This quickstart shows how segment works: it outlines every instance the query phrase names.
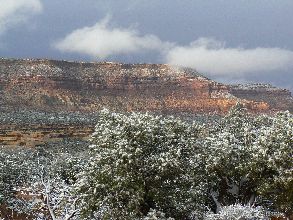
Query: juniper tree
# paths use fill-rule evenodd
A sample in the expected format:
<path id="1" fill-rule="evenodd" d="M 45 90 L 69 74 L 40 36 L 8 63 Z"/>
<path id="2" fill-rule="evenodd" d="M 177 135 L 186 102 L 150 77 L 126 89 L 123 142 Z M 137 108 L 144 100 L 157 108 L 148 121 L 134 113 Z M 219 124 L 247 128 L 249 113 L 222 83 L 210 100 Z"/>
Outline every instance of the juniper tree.
<path id="1" fill-rule="evenodd" d="M 166 216 L 181 219 L 186 218 L 192 210 L 199 209 L 203 207 L 205 190 L 205 180 L 203 173 L 201 159 L 198 153 L 200 148 L 196 144 L 201 128 L 195 124 L 191 125 L 172 117 L 153 116 L 149 114 L 133 113 L 129 115 L 114 113 L 104 110 L 100 114 L 98 123 L 92 136 L 92 143 L 90 147 L 92 151 L 89 167 L 79 175 L 79 180 L 76 187 L 78 193 L 81 197 L 82 214 L 95 216 L 104 219 L 133 219 L 142 217 L 148 213 L 151 208 L 164 212 Z"/>
<path id="2" fill-rule="evenodd" d="M 204 140 L 205 164 L 208 175 L 211 192 L 211 196 L 214 200 L 218 210 L 223 206 L 228 206 L 236 203 L 249 204 L 257 203 L 272 209 L 289 213 L 292 213 L 293 195 L 292 191 L 293 177 L 293 122 L 292 124 L 293 116 L 288 112 L 279 113 L 271 116 L 265 115 L 258 116 L 247 113 L 243 107 L 237 104 L 215 127 L 211 129 L 210 135 Z"/>

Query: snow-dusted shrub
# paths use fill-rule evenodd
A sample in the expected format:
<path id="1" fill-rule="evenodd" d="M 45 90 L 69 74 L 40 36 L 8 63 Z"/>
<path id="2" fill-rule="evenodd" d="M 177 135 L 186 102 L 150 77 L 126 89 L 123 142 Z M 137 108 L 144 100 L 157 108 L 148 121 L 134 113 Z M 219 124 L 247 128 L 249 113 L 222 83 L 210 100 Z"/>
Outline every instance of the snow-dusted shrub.
<path id="1" fill-rule="evenodd" d="M 205 164 L 206 169 L 209 174 L 209 180 L 211 191 L 211 196 L 214 200 L 218 210 L 224 205 L 225 206 L 237 203 L 248 204 L 252 204 L 256 202 L 266 206 L 271 204 L 271 208 L 289 213 L 292 212 L 293 199 L 293 195 L 292 191 L 293 187 L 293 156 L 293 116 L 288 112 L 281 113 L 271 116 L 264 115 L 260 116 L 250 115 L 239 104 L 213 128 L 211 129 L 210 134 L 204 141 L 204 151 L 206 155 Z"/>
<path id="2" fill-rule="evenodd" d="M 30 193 L 30 197 L 23 200 L 23 204 L 22 209 L 37 219 L 51 219 L 55 220 L 60 219 L 66 220 L 73 219 L 78 219 L 79 210 L 77 206 L 77 196 L 73 192 L 73 182 L 75 181 L 74 177 L 76 173 L 76 167 L 82 166 L 79 163 L 82 158 L 77 158 L 67 154 L 59 153 L 61 154 L 55 154 L 53 159 L 44 158 L 42 163 L 35 163 L 36 167 L 34 167 L 34 175 L 30 176 L 30 181 L 27 188 L 24 189 L 26 193 Z"/>
<path id="3" fill-rule="evenodd" d="M 28 179 L 29 174 L 32 166 L 30 158 L 31 156 L 31 151 L 29 150 L 14 149 L 10 149 L 6 147 L 0 147 L 0 204 L 5 203 L 14 196 L 15 190 L 16 187 L 20 186 L 25 183 Z"/>
<path id="4" fill-rule="evenodd" d="M 251 163 L 249 164 L 251 171 L 248 177 L 258 184 L 256 188 L 258 194 L 262 196 L 264 199 L 268 200 L 272 203 L 272 207 L 286 213 L 293 213 L 293 115 L 288 112 L 281 112 L 270 118 L 270 126 L 263 126 L 259 129 L 257 139 L 253 144 L 254 152 L 251 159 Z"/>
<path id="5" fill-rule="evenodd" d="M 29 208 L 27 212 L 34 216 L 38 219 L 49 219 L 58 220 L 60 219 L 65 220 L 74 219 L 78 219 L 79 210 L 76 203 L 78 198 L 73 194 L 72 185 L 68 184 L 58 176 L 53 177 L 45 176 L 40 176 L 39 179 L 36 179 L 33 184 L 29 191 L 31 195 L 31 199 L 26 201 L 27 208 Z"/>
<path id="6" fill-rule="evenodd" d="M 79 208 L 77 205 L 77 195 L 73 193 L 73 185 L 76 180 L 76 174 L 80 172 L 86 164 L 88 156 L 88 150 L 74 145 L 69 147 L 62 147 L 62 146 L 50 149 L 38 149 L 38 159 L 34 165 L 34 175 L 31 175 L 29 184 L 30 188 L 29 191 L 32 195 L 30 201 L 26 201 L 28 209 L 29 208 L 27 212 L 32 214 L 39 219 L 61 219 L 65 220 L 74 219 L 80 219 L 79 214 Z M 47 216 L 43 214 L 47 212 Z"/>
<path id="7" fill-rule="evenodd" d="M 221 208 L 221 210 L 217 213 L 216 214 L 212 213 L 208 213 L 204 216 L 204 220 L 268 220 L 270 219 L 268 213 L 261 207 L 255 207 L 247 205 L 244 206 L 239 204 L 234 205 L 226 206 L 225 206 Z"/>
<path id="8" fill-rule="evenodd" d="M 247 178 L 251 168 L 250 164 L 252 161 L 253 149 L 253 142 L 256 140 L 257 136 L 258 125 L 253 122 L 253 118 L 248 115 L 243 107 L 237 104 L 227 115 L 211 128 L 210 134 L 204 141 L 203 146 L 204 146 L 203 150 L 206 155 L 205 164 L 206 171 L 209 173 L 209 180 L 211 192 L 211 195 L 218 210 L 223 205 L 230 205 L 239 202 L 244 204 L 249 203 L 251 199 L 254 201 L 255 191 L 255 185 Z"/>
<path id="9" fill-rule="evenodd" d="M 99 120 L 92 137 L 92 156 L 89 163 L 89 167 L 79 175 L 79 179 L 76 185 L 77 192 L 80 196 L 83 215 L 98 214 L 101 219 L 130 219 L 139 218 L 147 214 L 151 208 L 163 211 L 166 215 L 180 219 L 186 217 L 190 211 L 201 208 L 205 200 L 206 185 L 199 149 L 196 143 L 201 128 L 195 124 L 191 125 L 172 117 L 166 118 L 147 114 L 133 113 L 129 115 L 118 114 L 103 110 L 100 114 Z"/>
<path id="10" fill-rule="evenodd" d="M 2 195 L 3 201 L 9 209 L 16 213 L 25 213 L 35 219 L 72 219 L 77 216 L 78 210 L 76 203 L 76 197 L 72 192 L 72 185 L 75 180 L 74 176 L 82 168 L 85 161 L 84 156 L 75 152 L 75 149 L 67 149 L 68 153 L 59 152 L 60 149 L 56 152 L 51 149 L 38 148 L 32 149 L 21 148 L 17 149 L 3 148 L 0 149 L 0 195 Z"/>
<path id="11" fill-rule="evenodd" d="M 143 219 L 142 217 L 142 220 L 173 220 L 175 219 L 168 217 L 170 218 L 166 218 L 165 213 L 158 211 L 154 209 L 150 209 L 147 215 L 147 217 L 146 215 Z"/>

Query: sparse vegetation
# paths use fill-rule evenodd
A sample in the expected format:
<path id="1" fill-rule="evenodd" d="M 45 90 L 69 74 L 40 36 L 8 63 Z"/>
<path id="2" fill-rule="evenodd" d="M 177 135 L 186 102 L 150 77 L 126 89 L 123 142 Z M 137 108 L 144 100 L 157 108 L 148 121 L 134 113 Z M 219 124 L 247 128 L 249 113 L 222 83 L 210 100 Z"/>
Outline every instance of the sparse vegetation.
<path id="1" fill-rule="evenodd" d="M 1 203 L 18 212 L 23 212 L 35 219 L 202 219 L 210 220 L 225 219 L 268 219 L 277 213 L 289 216 L 293 211 L 293 116 L 288 112 L 282 112 L 271 116 L 265 115 L 257 116 L 249 114 L 239 105 L 232 109 L 227 116 L 210 121 L 208 125 L 201 123 L 186 121 L 177 118 L 138 113 L 124 114 L 115 113 L 105 110 L 99 113 L 97 124 L 89 145 L 85 144 L 72 147 L 54 147 L 27 149 L 16 149 L 0 148 L 0 195 Z"/>

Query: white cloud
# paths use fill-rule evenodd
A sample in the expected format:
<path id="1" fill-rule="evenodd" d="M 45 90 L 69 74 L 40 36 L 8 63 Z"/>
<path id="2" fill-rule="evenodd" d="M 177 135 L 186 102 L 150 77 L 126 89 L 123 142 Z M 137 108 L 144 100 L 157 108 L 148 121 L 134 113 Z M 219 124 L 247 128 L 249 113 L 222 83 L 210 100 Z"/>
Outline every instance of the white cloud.
<path id="1" fill-rule="evenodd" d="M 75 30 L 53 45 L 54 47 L 63 52 L 77 53 L 97 58 L 104 59 L 116 55 L 139 53 L 152 50 L 160 54 L 165 61 L 170 64 L 194 68 L 201 73 L 206 73 L 213 76 L 225 78 L 229 77 L 240 78 L 245 78 L 250 74 L 263 72 L 264 73 L 281 70 L 293 67 L 293 51 L 277 48 L 261 48 L 245 49 L 240 47 L 234 48 L 226 47 L 224 42 L 217 41 L 209 38 L 201 38 L 191 43 L 187 46 L 181 46 L 174 43 L 161 41 L 156 35 L 140 35 L 134 28 L 114 28 L 109 25 L 109 16 L 93 26 Z"/>
<path id="2" fill-rule="evenodd" d="M 79 29 L 75 30 L 69 34 L 63 39 L 55 43 L 53 46 L 59 50 L 63 52 L 69 52 L 83 54 L 102 59 L 115 55 L 123 54 L 136 53 L 141 52 L 145 50 L 165 50 L 171 46 L 171 44 L 166 42 L 162 42 L 159 38 L 154 35 L 140 35 L 135 29 L 129 28 L 114 28 L 110 27 L 109 23 L 109 19 L 108 17 L 90 27 L 86 27 Z"/>
<path id="3" fill-rule="evenodd" d="M 37 13 L 41 12 L 42 8 L 42 4 L 41 4 L 40 0 L 0 0 L 0 33 L 5 31 L 8 28 L 19 23 L 25 22 L 31 15 Z"/>
<path id="4" fill-rule="evenodd" d="M 188 46 L 177 46 L 172 48 L 166 55 L 166 61 L 170 64 L 184 66 L 194 68 L 199 72 L 206 73 L 217 76 L 239 76 L 250 73 L 275 71 L 285 69 L 293 66 L 293 51 L 277 48 L 256 48 L 252 49 L 234 48 L 227 48 L 224 43 L 211 39 L 205 38 L 201 38 L 198 40 L 193 42 Z"/>

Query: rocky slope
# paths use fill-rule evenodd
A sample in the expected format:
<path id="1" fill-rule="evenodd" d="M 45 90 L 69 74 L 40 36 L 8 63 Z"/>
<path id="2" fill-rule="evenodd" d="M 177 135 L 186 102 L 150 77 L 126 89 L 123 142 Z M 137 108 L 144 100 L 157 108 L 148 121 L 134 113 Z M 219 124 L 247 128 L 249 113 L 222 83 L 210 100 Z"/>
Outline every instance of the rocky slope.
<path id="1" fill-rule="evenodd" d="M 97 122 L 98 113 L 90 113 L 84 114 L 76 112 L 65 112 L 53 113 L 22 110 L 14 111 L 1 109 L 3 110 L 0 114 L 0 145 L 27 146 L 29 147 L 34 146 L 47 144 L 53 142 L 59 142 L 65 139 L 83 140 L 87 140 L 94 131 L 94 127 Z"/>
<path id="2" fill-rule="evenodd" d="M 48 140 L 53 140 L 68 137 L 85 138 L 92 132 L 96 116 L 90 114 L 105 107 L 115 111 L 149 111 L 166 114 L 225 113 L 237 102 L 242 102 L 251 112 L 265 112 L 273 110 L 292 110 L 293 101 L 289 91 L 262 85 L 251 85 L 247 86 L 235 85 L 226 85 L 210 80 L 191 69 L 179 68 L 161 64 L 132 64 L 110 63 L 91 63 L 48 60 L 34 60 L 0 59 L 0 144 L 26 145 L 31 146 L 44 143 Z"/>
<path id="3" fill-rule="evenodd" d="M 288 110 L 293 113 L 293 98 L 289 90 L 278 88 L 273 86 L 269 84 L 250 84 L 244 85 L 238 84 L 240 85 L 233 85 L 229 86 L 230 88 L 230 93 L 235 96 L 239 98 L 253 101 L 257 101 L 264 102 L 268 103 L 271 110 L 275 111 L 284 110 L 282 111 Z"/>
<path id="4" fill-rule="evenodd" d="M 34 109 L 48 111 L 95 111 L 105 107 L 115 110 L 124 111 L 152 111 L 166 113 L 186 112 L 197 113 L 217 112 L 220 113 L 225 112 L 237 102 L 237 98 L 232 96 L 228 86 L 207 79 L 191 69 L 183 69 L 172 67 L 167 65 L 151 64 L 131 64 L 109 63 L 88 63 L 44 60 L 16 60 L 0 59 L 0 87 L 1 97 L 0 101 L 2 106 L 15 109 Z M 251 111 L 261 111 L 266 110 L 270 107 L 263 102 L 241 100 Z"/>

